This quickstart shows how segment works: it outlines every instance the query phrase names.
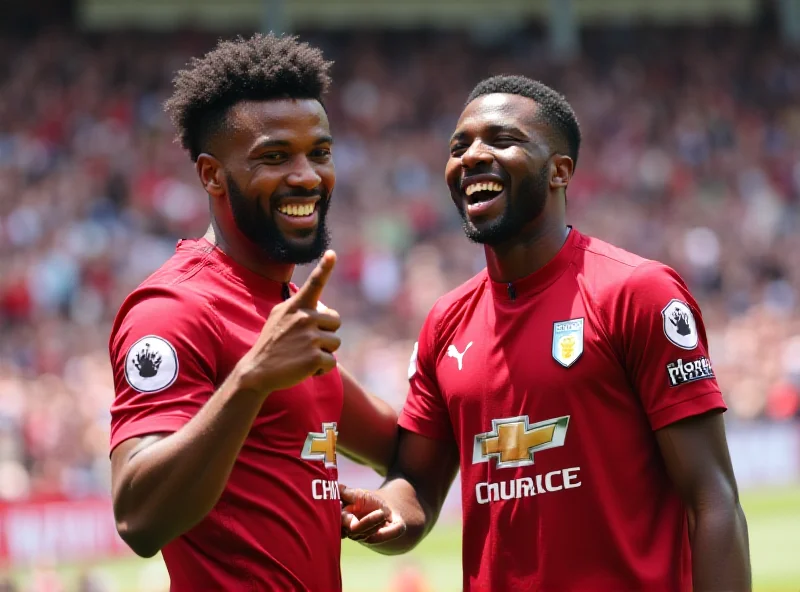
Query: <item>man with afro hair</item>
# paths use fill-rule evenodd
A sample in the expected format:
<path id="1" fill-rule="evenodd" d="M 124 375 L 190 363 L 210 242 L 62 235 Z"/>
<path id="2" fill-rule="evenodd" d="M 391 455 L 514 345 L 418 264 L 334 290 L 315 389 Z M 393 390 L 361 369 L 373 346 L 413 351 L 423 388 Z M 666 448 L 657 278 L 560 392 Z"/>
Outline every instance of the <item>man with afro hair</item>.
<path id="1" fill-rule="evenodd" d="M 115 518 L 120 535 L 138 555 L 149 557 L 161 550 L 170 575 L 172 591 L 294 590 L 329 592 L 340 590 L 341 503 L 337 477 L 337 450 L 385 474 L 395 446 L 396 414 L 386 403 L 367 394 L 337 362 L 339 315 L 319 302 L 336 260 L 327 248 L 326 215 L 335 181 L 331 133 L 322 98 L 330 83 L 329 66 L 319 50 L 290 36 L 259 35 L 224 42 L 177 74 L 174 95 L 165 103 L 181 143 L 189 154 L 209 201 L 210 225 L 204 237 L 179 241 L 175 254 L 123 301 L 109 339 L 116 395 L 111 411 L 112 486 Z M 295 265 L 322 259 L 301 288 L 290 283 Z M 387 508 L 375 515 L 392 522 Z"/>
<path id="2" fill-rule="evenodd" d="M 377 493 L 343 489 L 345 524 L 352 537 L 382 553 L 402 553 L 413 547 L 432 528 L 455 474 L 460 468 L 463 511 L 463 588 L 464 592 L 527 591 L 748 591 L 751 585 L 747 530 L 728 451 L 722 414 L 727 409 L 713 372 L 700 309 L 676 271 L 583 234 L 566 224 L 566 193 L 578 159 L 581 137 L 575 114 L 564 97 L 542 83 L 520 76 L 496 76 L 480 82 L 469 96 L 451 138 L 445 180 L 468 237 L 484 246 L 487 268 L 436 303 L 423 326 L 413 357 L 408 397 L 400 418 L 399 449 L 388 480 Z M 407 527 L 403 535 L 367 514 L 388 504 Z"/>

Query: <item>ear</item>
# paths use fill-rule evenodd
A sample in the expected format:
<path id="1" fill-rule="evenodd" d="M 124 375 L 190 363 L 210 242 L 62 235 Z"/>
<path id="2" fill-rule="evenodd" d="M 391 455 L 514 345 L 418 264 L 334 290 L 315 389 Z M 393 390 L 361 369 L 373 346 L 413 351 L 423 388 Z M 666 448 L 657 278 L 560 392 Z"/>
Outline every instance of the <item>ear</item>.
<path id="1" fill-rule="evenodd" d="M 203 153 L 198 156 L 195 166 L 198 176 L 206 192 L 213 198 L 219 198 L 226 196 L 226 187 L 224 171 L 221 162 L 209 154 Z"/>
<path id="2" fill-rule="evenodd" d="M 572 176 L 574 169 L 574 161 L 567 155 L 555 154 L 551 162 L 550 173 L 550 186 L 554 188 L 566 188 Z"/>

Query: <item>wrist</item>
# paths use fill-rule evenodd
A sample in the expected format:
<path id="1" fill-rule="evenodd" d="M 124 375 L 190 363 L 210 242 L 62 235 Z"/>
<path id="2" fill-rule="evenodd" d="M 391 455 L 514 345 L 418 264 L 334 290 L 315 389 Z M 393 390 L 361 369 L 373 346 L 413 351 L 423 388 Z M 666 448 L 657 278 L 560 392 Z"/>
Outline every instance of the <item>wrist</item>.
<path id="1" fill-rule="evenodd" d="M 256 380 L 252 371 L 246 361 L 243 358 L 234 368 L 226 381 L 228 387 L 226 390 L 232 397 L 237 398 L 244 397 L 266 399 L 272 391 L 267 388 L 263 388 L 263 380 Z"/>

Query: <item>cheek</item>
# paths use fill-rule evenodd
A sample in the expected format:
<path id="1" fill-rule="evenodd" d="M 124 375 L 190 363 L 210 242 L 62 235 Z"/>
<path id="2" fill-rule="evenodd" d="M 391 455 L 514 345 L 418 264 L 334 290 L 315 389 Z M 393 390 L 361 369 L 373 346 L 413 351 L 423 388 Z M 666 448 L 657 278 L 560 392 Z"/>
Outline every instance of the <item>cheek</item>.
<path id="1" fill-rule="evenodd" d="M 317 169 L 317 173 L 320 177 L 321 183 L 330 195 L 335 185 L 336 177 L 335 168 L 332 162 Z"/>
<path id="2" fill-rule="evenodd" d="M 445 180 L 448 185 L 454 185 L 458 182 L 459 178 L 460 164 L 460 159 L 450 157 L 448 161 L 445 168 Z"/>
<path id="3" fill-rule="evenodd" d="M 284 173 L 280 169 L 281 167 L 260 166 L 251 179 L 247 189 L 250 195 L 270 196 L 281 183 Z"/>

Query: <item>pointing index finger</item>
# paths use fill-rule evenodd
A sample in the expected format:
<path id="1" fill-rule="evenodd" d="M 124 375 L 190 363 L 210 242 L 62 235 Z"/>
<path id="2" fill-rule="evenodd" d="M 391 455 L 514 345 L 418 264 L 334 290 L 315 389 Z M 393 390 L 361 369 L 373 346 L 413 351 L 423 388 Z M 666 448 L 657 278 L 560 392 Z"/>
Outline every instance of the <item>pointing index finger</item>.
<path id="1" fill-rule="evenodd" d="M 326 284 L 330 276 L 336 261 L 336 256 L 335 251 L 329 250 L 324 253 L 322 258 L 305 282 L 292 297 L 292 299 L 298 308 L 305 308 L 316 310 L 319 299 Z"/>

